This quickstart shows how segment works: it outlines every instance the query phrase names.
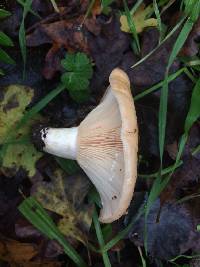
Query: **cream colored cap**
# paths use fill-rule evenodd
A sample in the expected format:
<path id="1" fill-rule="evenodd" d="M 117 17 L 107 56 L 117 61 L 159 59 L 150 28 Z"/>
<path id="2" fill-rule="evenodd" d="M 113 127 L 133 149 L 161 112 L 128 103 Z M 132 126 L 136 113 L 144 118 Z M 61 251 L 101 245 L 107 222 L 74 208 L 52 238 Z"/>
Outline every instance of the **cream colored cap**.
<path id="1" fill-rule="evenodd" d="M 109 223 L 119 219 L 122 215 L 126 213 L 128 207 L 133 196 L 134 189 L 137 176 L 137 163 L 138 141 L 138 128 L 135 108 L 130 88 L 130 82 L 128 77 L 125 72 L 117 68 L 112 71 L 109 78 L 110 85 L 107 90 L 100 104 L 93 110 L 89 114 L 81 123 L 78 130 L 77 151 L 77 161 L 91 180 L 97 189 L 100 195 L 103 207 L 100 213 L 100 221 L 104 223 Z"/>

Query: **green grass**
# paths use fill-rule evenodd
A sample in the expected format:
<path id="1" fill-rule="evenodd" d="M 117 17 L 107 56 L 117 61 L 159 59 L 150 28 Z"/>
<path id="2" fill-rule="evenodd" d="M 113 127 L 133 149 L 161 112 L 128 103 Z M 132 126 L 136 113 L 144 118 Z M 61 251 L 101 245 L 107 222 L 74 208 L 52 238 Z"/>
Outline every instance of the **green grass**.
<path id="1" fill-rule="evenodd" d="M 165 139 L 166 125 L 167 117 L 167 113 L 168 93 L 168 79 L 170 67 L 171 67 L 178 54 L 183 46 L 194 24 L 188 17 L 172 49 L 172 51 L 170 55 L 166 70 L 165 78 L 162 89 L 161 90 L 160 104 L 159 111 L 159 146 L 160 154 L 161 170 L 162 168 L 163 158 Z"/>
<path id="2" fill-rule="evenodd" d="M 139 100 L 153 92 L 159 89 L 163 86 L 164 82 L 165 81 L 162 81 L 158 83 L 152 86 L 152 87 L 145 90 L 141 93 L 140 93 L 134 97 L 134 101 L 135 101 Z M 184 67 L 180 69 L 176 72 L 168 76 L 168 83 L 173 81 L 174 80 L 179 76 L 184 73 L 186 68 Z"/>
<path id="3" fill-rule="evenodd" d="M 77 266 L 82 267 L 87 267 L 87 265 L 81 257 L 72 246 L 68 243 L 66 239 L 61 233 L 51 218 L 41 205 L 32 197 L 30 197 L 25 199 L 19 207 L 19 211 L 41 232 L 47 237 L 52 240 L 55 240 L 63 247 L 64 251 L 68 256 Z"/>
<path id="4" fill-rule="evenodd" d="M 33 15 L 39 18 L 40 20 L 41 18 L 36 12 L 31 9 L 31 5 L 28 11 L 29 12 Z M 24 8 L 25 8 L 26 2 L 26 0 L 17 0 L 18 3 Z"/>
<path id="5" fill-rule="evenodd" d="M 30 13 L 35 16 L 39 18 L 39 19 L 41 18 L 37 13 L 32 10 L 31 6 L 32 4 L 32 0 L 17 0 L 17 1 L 23 8 L 23 12 L 22 19 L 19 30 L 19 43 L 22 57 L 23 63 L 23 79 L 25 79 L 26 68 L 27 56 L 26 38 L 25 22 L 26 16 L 27 18 L 28 13 Z"/>
<path id="6" fill-rule="evenodd" d="M 142 58 L 131 67 L 131 68 L 135 68 L 136 67 L 142 63 L 146 60 L 158 50 L 171 36 L 173 36 L 174 33 L 181 27 L 185 20 L 185 17 L 183 17 L 173 28 L 165 37 L 154 49 Z"/>
<path id="7" fill-rule="evenodd" d="M 105 267 L 111 267 L 111 264 L 108 256 L 107 251 L 103 251 L 103 249 L 105 245 L 105 244 L 101 228 L 98 218 L 98 215 L 95 207 L 93 214 L 93 221 L 96 233 L 96 234 L 100 248 L 100 249 L 102 256 L 104 264 Z"/>
<path id="8" fill-rule="evenodd" d="M 6 47 L 12 47 L 14 46 L 13 42 L 10 37 L 6 34 L 4 32 L 0 31 L 0 46 Z M 15 61 L 10 57 L 6 51 L 5 51 L 0 47 L 0 61 L 5 63 L 8 64 L 14 65 L 15 63 Z M 11 13 L 3 9 L 0 9 L 0 19 L 4 19 L 10 16 L 11 14 Z M 0 76 L 1 76 L 5 74 L 3 70 L 1 68 L 0 70 Z"/>
<path id="9" fill-rule="evenodd" d="M 163 40 L 161 40 L 157 47 L 148 54 L 134 65 L 133 68 L 137 66 L 143 62 L 148 58 L 163 44 L 182 26 L 182 28 L 173 46 L 168 62 L 166 69 L 165 78 L 162 84 L 160 101 L 159 112 L 159 140 L 160 162 L 160 168 L 159 172 L 155 174 L 156 178 L 150 191 L 146 207 L 145 213 L 145 217 L 144 242 L 146 253 L 147 255 L 147 217 L 149 213 L 151 206 L 169 182 L 171 177 L 170 171 L 172 175 L 174 169 L 181 165 L 180 159 L 185 145 L 190 128 L 199 115 L 198 105 L 194 103 L 195 108 L 192 108 L 194 116 L 193 117 L 192 123 L 190 123 L 190 127 L 187 127 L 188 131 L 184 133 L 181 139 L 179 150 L 175 164 L 163 172 L 163 155 L 164 151 L 167 115 L 168 91 L 168 84 L 170 81 L 169 70 L 177 56 L 183 46 L 197 19 L 199 15 L 200 7 L 199 8 L 200 2 L 199 0 L 197 1 L 191 1 L 185 2 L 185 15 L 174 28 Z M 136 100 L 141 98 L 153 91 L 158 89 L 161 84 L 156 85 L 149 89 L 144 91 L 140 95 L 135 97 Z M 159 22 L 158 24 L 160 32 L 162 32 L 160 15 L 157 3 L 158 2 L 154 1 L 154 10 L 157 18 Z M 163 173 L 168 173 L 169 175 L 163 179 L 162 177 Z M 183 69 L 184 72 L 188 73 L 188 69 Z M 195 80 L 191 74 L 190 76 L 194 82 Z M 198 81 L 195 88 L 199 88 Z M 190 111 L 188 116 L 191 117 Z M 196 89 L 195 91 L 200 91 Z M 197 100 L 196 93 L 195 95 Z"/>
<path id="10" fill-rule="evenodd" d="M 170 175 L 171 176 L 179 163 L 186 144 L 189 134 L 189 132 L 192 126 L 197 120 L 200 116 L 200 78 L 199 78 L 194 87 L 191 99 L 191 103 L 189 109 L 185 122 L 184 128 L 184 132 L 180 139 L 178 151 L 174 165 Z"/>
<path id="11" fill-rule="evenodd" d="M 29 11 L 31 10 L 32 0 L 25 0 L 24 4 L 23 5 L 23 13 L 22 20 L 20 25 L 19 34 L 19 43 L 21 51 L 21 53 L 23 61 L 24 68 L 23 69 L 23 79 L 25 79 L 26 64 L 27 58 L 26 38 L 25 29 L 25 19 Z M 18 2 L 21 4 L 21 1 Z"/>
<path id="12" fill-rule="evenodd" d="M 137 247 L 138 249 L 141 260 L 142 264 L 142 267 L 147 267 L 146 261 L 143 255 L 141 247 Z"/>
<path id="13" fill-rule="evenodd" d="M 124 7 L 126 18 L 127 16 L 127 21 L 134 40 L 135 40 L 136 46 L 136 51 L 135 51 L 138 55 L 140 52 L 140 46 L 139 39 L 136 29 L 133 19 L 133 17 L 132 17 L 134 13 L 136 9 L 135 8 L 134 12 L 132 10 L 132 14 L 130 11 L 127 4 L 126 0 L 123 0 Z"/>
<path id="14" fill-rule="evenodd" d="M 92 250 L 101 254 L 105 267 L 111 266 L 108 254 L 109 250 L 128 234 L 134 224 L 143 213 L 146 221 L 152 204 L 167 185 L 175 169 L 183 164 L 181 157 L 190 129 L 199 116 L 199 95 L 200 79 L 197 79 L 193 70 L 189 67 L 199 67 L 199 59 L 192 60 L 176 72 L 169 75 L 169 70 L 174 61 L 177 57 L 187 38 L 198 16 L 197 12 L 198 8 L 194 9 L 194 3 L 199 5 L 200 1 L 196 2 L 190 1 L 186 5 L 182 2 L 183 9 L 185 13 L 173 29 L 164 37 L 163 29 L 162 25 L 160 7 L 164 4 L 168 4 L 166 0 L 160 1 L 153 0 L 153 4 L 155 15 L 158 21 L 158 27 L 160 34 L 160 41 L 157 47 L 136 63 L 133 67 L 137 66 L 146 60 L 178 30 L 180 31 L 172 50 L 168 63 L 164 80 L 155 85 L 134 97 L 135 101 L 143 98 L 156 90 L 161 89 L 161 93 L 159 113 L 159 143 L 161 167 L 158 172 L 151 174 L 139 174 L 140 177 L 147 178 L 155 178 L 149 196 L 145 209 L 141 208 L 138 213 L 127 227 L 118 233 L 116 236 L 106 243 L 104 239 L 103 230 L 99 222 L 96 208 L 93 215 L 93 223 L 99 245 L 99 249 L 90 244 L 87 246 Z M 164 150 L 167 113 L 168 84 L 184 73 L 186 73 L 195 84 L 194 87 L 189 110 L 185 123 L 184 132 L 180 140 L 178 153 L 175 163 L 167 168 L 163 168 L 163 154 Z M 65 252 L 74 263 L 78 266 L 88 266 L 85 262 L 70 244 L 66 240 L 60 232 L 48 214 L 34 198 L 31 197 L 26 199 L 19 207 L 20 212 L 37 228 L 45 235 L 49 238 L 56 240 L 63 248 Z M 26 113 L 16 127 L 16 131 L 22 127 L 45 107 L 52 100 L 66 88 L 63 84 L 59 84 L 57 88 L 53 90 L 48 94 Z M 23 17 L 19 33 L 19 40 L 24 66 L 24 72 L 25 74 L 26 58 L 25 23 L 25 18 L 29 12 L 35 15 L 31 9 L 31 0 L 21 1 L 23 0 L 17 0 L 23 7 Z M 134 23 L 132 19 L 132 15 L 138 7 L 144 1 L 138 0 L 131 11 L 127 6 L 127 2 L 123 0 L 125 12 L 128 19 L 129 26 L 139 53 L 140 49 L 139 39 L 135 29 Z M 73 171 L 73 165 L 71 170 L 64 160 L 56 158 L 59 165 L 67 172 Z M 14 141 L 14 133 L 7 135 L 4 146 L 1 152 L 10 144 Z M 147 226 L 145 223 L 145 249 L 147 255 Z M 139 252 L 143 267 L 147 266 L 140 248 Z M 179 255 L 169 262 L 176 264 L 175 261 L 180 257 L 184 257 L 184 255 Z M 28 137 L 23 137 L 17 142 L 27 142 Z M 0 16 L 8 16 L 9 14 L 0 10 Z M 192 152 L 194 154 L 200 151 L 200 145 Z M 93 197 L 92 201 L 98 203 Z"/>
<path id="15" fill-rule="evenodd" d="M 3 19 L 9 17 L 11 14 L 9 11 L 2 9 L 0 9 L 0 19 Z"/>
<path id="16" fill-rule="evenodd" d="M 158 24 L 158 28 L 160 36 L 159 38 L 159 42 L 160 44 L 163 38 L 163 29 L 161 19 L 160 12 L 158 7 L 157 0 L 153 0 L 153 6 L 157 21 Z"/>

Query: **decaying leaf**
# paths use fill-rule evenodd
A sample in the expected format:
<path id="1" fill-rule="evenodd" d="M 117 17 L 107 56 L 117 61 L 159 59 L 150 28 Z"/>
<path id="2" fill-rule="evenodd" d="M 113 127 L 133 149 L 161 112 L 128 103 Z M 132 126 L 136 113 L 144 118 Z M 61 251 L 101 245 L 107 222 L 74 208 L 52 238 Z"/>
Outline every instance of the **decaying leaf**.
<path id="1" fill-rule="evenodd" d="M 28 87 L 16 85 L 12 85 L 7 87 L 1 88 L 0 109 L 0 145 L 7 141 L 6 140 L 7 134 L 15 130 L 16 123 L 22 118 L 26 108 L 32 100 L 34 94 L 32 89 Z M 35 164 L 37 160 L 41 157 L 42 153 L 38 152 L 30 142 L 18 143 L 21 138 L 28 135 L 31 125 L 33 121 L 28 123 L 17 132 L 14 140 L 12 140 L 16 143 L 9 144 L 3 156 L 1 170 L 5 176 L 11 176 L 16 174 L 19 169 L 22 168 L 27 172 L 30 177 L 35 174 Z"/>
<path id="2" fill-rule="evenodd" d="M 88 51 L 87 39 L 82 30 L 80 30 L 80 26 L 83 20 L 83 16 L 79 16 L 81 17 L 65 20 L 61 20 L 53 22 L 49 24 L 42 23 L 37 25 L 31 33 L 27 35 L 27 46 L 32 47 L 38 46 L 49 43 L 53 45 L 48 52 L 46 56 L 45 62 L 45 66 L 43 72 L 46 79 L 51 79 L 57 71 L 61 69 L 59 64 L 64 55 L 64 49 L 67 49 L 69 51 L 82 51 L 87 53 Z"/>
<path id="3" fill-rule="evenodd" d="M 185 254 L 189 250 L 195 247 L 197 241 L 200 237 L 200 233 L 197 232 L 195 228 L 196 228 L 193 218 L 187 208 L 184 204 L 177 204 L 167 203 L 163 205 L 158 221 L 158 216 L 160 208 L 160 203 L 159 198 L 152 206 L 149 214 L 147 220 L 147 246 L 148 252 L 152 257 L 167 260 L 169 260 L 181 254 Z M 128 237 L 133 241 L 136 246 L 144 246 L 144 224 L 145 226 L 144 216 L 142 216 L 135 224 L 132 229 Z"/>
<path id="4" fill-rule="evenodd" d="M 58 221 L 58 226 L 62 233 L 66 236 L 71 240 L 77 240 L 86 243 L 87 241 L 86 233 L 89 229 L 91 224 L 92 218 L 92 206 L 83 205 L 83 201 L 88 191 L 89 187 L 89 182 L 82 176 L 76 176 L 68 177 L 61 169 L 57 169 L 52 173 L 50 174 L 51 182 L 41 182 L 37 183 L 33 189 L 33 194 L 36 198 L 42 205 L 46 209 L 56 213 L 63 217 Z"/>
<path id="5" fill-rule="evenodd" d="M 153 18 L 151 18 L 145 19 L 152 10 L 152 8 L 150 5 L 145 8 L 145 6 L 146 5 L 142 4 L 133 15 L 133 19 L 136 30 L 137 33 L 141 33 L 146 27 L 153 27 L 157 26 L 157 19 Z M 122 31 L 126 32 L 130 32 L 130 30 L 126 15 L 122 15 L 120 18 L 121 28 Z"/>
<path id="6" fill-rule="evenodd" d="M 0 240 L 0 260 L 2 260 L 9 263 L 11 267 L 57 267 L 61 266 L 61 262 L 49 261 L 49 262 L 44 260 L 40 261 L 36 260 L 37 261 L 32 261 L 35 256 L 39 253 L 39 249 L 37 245 L 36 244 L 28 243 L 23 243 L 15 240 L 2 238 Z"/>
<path id="7" fill-rule="evenodd" d="M 29 261 L 35 256 L 37 255 L 38 251 L 35 245 L 34 244 L 26 243 L 22 243 L 14 240 L 8 239 L 2 239 L 0 242 L 0 258 L 5 261 L 12 261 L 17 263 Z"/>
<path id="8" fill-rule="evenodd" d="M 146 222 L 147 230 L 147 247 L 149 254 L 153 257 L 168 260 L 178 255 L 187 253 L 188 250 L 199 251 L 200 244 L 200 234 L 197 230 L 197 226 L 200 222 L 199 196 L 200 174 L 200 161 L 193 157 L 194 158 L 185 159 L 184 163 L 174 174 L 168 186 L 163 191 L 160 196 L 152 205 Z M 145 221 L 144 216 L 141 216 L 139 220 L 135 224 L 132 229 L 129 236 L 136 246 L 144 246 L 144 229 Z"/>

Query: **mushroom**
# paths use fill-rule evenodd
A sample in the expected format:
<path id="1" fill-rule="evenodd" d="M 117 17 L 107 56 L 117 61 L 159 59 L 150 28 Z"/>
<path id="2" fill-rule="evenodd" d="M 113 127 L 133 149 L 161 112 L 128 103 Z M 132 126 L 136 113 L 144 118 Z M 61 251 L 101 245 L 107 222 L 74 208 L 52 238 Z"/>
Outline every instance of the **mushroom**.
<path id="1" fill-rule="evenodd" d="M 40 132 L 40 137 L 43 144 L 43 150 L 47 152 L 63 158 L 76 159 L 81 167 L 90 179 L 97 189 L 100 195 L 103 206 L 101 210 L 99 220 L 103 223 L 109 223 L 118 219 L 126 212 L 133 195 L 137 174 L 138 129 L 136 113 L 130 87 L 130 82 L 128 77 L 125 72 L 116 67 L 111 73 L 109 79 L 110 85 L 107 89 L 99 105 L 88 114 L 86 118 L 82 121 L 78 127 L 68 128 L 43 128 Z"/>

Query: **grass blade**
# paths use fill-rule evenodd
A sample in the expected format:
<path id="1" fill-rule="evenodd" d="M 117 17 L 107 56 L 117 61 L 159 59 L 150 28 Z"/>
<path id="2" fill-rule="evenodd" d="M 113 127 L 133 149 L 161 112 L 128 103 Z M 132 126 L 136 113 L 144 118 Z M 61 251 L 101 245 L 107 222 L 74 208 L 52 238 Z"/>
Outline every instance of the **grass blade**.
<path id="1" fill-rule="evenodd" d="M 125 11 L 125 16 L 126 14 L 128 24 L 131 32 L 136 43 L 137 50 L 139 51 L 137 51 L 139 54 L 140 50 L 140 45 L 138 36 L 134 22 L 131 14 L 128 7 L 126 0 L 123 0 L 124 7 Z"/>
<path id="2" fill-rule="evenodd" d="M 13 46 L 13 43 L 10 37 L 5 34 L 4 32 L 0 31 L 0 45 L 5 46 Z"/>
<path id="3" fill-rule="evenodd" d="M 40 231 L 50 239 L 52 239 L 56 240 L 59 244 L 63 246 L 65 252 L 68 256 L 77 266 L 82 267 L 87 267 L 87 265 L 84 261 L 79 255 L 76 251 L 67 241 L 56 226 L 51 218 L 48 214 L 43 208 L 33 197 L 29 197 L 22 202 L 18 208 L 21 213 Z"/>
<path id="4" fill-rule="evenodd" d="M 143 2 L 143 0 L 138 0 L 134 5 L 130 11 L 131 15 L 133 16 L 133 15 L 139 7 Z"/>
<path id="5" fill-rule="evenodd" d="M 41 18 L 42 17 L 30 8 L 28 11 L 29 12 L 36 17 L 38 17 L 40 20 Z M 23 0 L 17 0 L 18 3 L 24 7 L 25 3 L 25 1 Z"/>
<path id="6" fill-rule="evenodd" d="M 22 20 L 19 31 L 19 41 L 22 57 L 24 66 L 23 71 L 23 79 L 25 79 L 25 72 L 26 66 L 27 52 L 26 45 L 25 28 L 25 19 L 28 13 L 31 8 L 32 2 L 32 0 L 26 0 L 24 3 L 23 7 L 24 7 L 23 11 L 23 15 Z"/>
<path id="7" fill-rule="evenodd" d="M 181 19 L 172 30 L 172 31 L 167 34 L 167 36 L 163 39 L 164 40 L 159 43 L 161 44 L 158 44 L 158 46 L 154 48 L 154 49 L 141 59 L 132 66 L 130 67 L 133 68 L 134 68 L 143 62 L 151 56 L 154 52 L 158 50 L 158 48 L 168 40 L 180 27 L 184 22 L 186 17 L 185 17 Z"/>
<path id="8" fill-rule="evenodd" d="M 97 237 L 100 247 L 101 252 L 104 245 L 105 245 L 102 232 L 101 229 L 100 223 L 99 222 L 97 212 L 95 207 L 95 209 L 93 215 L 93 221 Z M 104 265 L 106 267 L 111 267 L 111 264 L 108 256 L 107 251 L 103 251 L 102 254 Z"/>
<path id="9" fill-rule="evenodd" d="M 142 267 L 147 267 L 145 259 L 143 256 L 142 252 L 141 247 L 137 247 L 138 249 L 141 260 L 142 264 Z"/>
<path id="10" fill-rule="evenodd" d="M 157 3 L 157 1 L 155 0 L 153 0 L 153 4 L 154 10 L 156 17 L 158 25 L 158 29 L 160 34 L 159 40 L 159 44 L 162 40 L 163 38 L 163 32 L 161 20 L 159 9 Z"/>
<path id="11" fill-rule="evenodd" d="M 162 179 L 162 164 L 164 148 L 165 136 L 166 127 L 167 113 L 168 91 L 168 76 L 169 70 L 171 66 L 179 52 L 186 40 L 194 24 L 190 19 L 187 19 L 174 45 L 168 63 L 165 78 L 161 92 L 159 112 L 159 140 L 160 160 L 161 164 L 160 171 L 158 176 L 155 180 L 151 189 L 147 203 L 145 214 L 145 221 L 144 242 L 146 254 L 147 254 L 147 217 L 149 213 L 150 209 L 151 206 L 166 186 L 170 180 L 171 176 L 169 174 L 166 178 Z"/>
<path id="12" fill-rule="evenodd" d="M 0 71 L 0 75 L 2 75 L 2 76 L 6 74 L 4 72 L 1 68 Z"/>
<path id="13" fill-rule="evenodd" d="M 1 61 L 7 64 L 15 65 L 15 61 L 2 49 L 0 47 L 0 61 Z"/>
<path id="14" fill-rule="evenodd" d="M 3 9 L 0 9 L 0 19 L 3 19 L 11 15 L 12 14 L 8 11 Z"/>
<path id="15" fill-rule="evenodd" d="M 71 175 L 75 174 L 79 169 L 80 171 L 80 168 L 76 161 L 68 159 L 61 158 L 59 157 L 55 157 L 56 162 L 57 162 L 64 171 L 70 175 Z"/>
<path id="16" fill-rule="evenodd" d="M 148 89 L 147 89 L 141 93 L 136 95 L 134 98 L 135 102 L 136 101 L 155 91 L 159 89 L 159 88 L 163 86 L 164 81 L 162 81 L 154 85 Z M 174 80 L 179 76 L 185 71 L 185 68 L 181 68 L 181 69 L 174 73 L 169 76 L 168 77 L 168 83 L 173 81 Z"/>
<path id="17" fill-rule="evenodd" d="M 184 133 L 181 137 L 179 144 L 179 147 L 175 163 L 171 172 L 170 175 L 171 176 L 176 168 L 177 168 L 178 163 L 179 163 L 186 144 L 189 133 L 190 130 L 192 126 L 200 116 L 200 78 L 199 78 L 193 90 L 190 107 L 185 121 L 184 129 Z"/>
<path id="18" fill-rule="evenodd" d="M 158 176 L 160 172 L 159 170 L 158 172 L 157 172 L 150 174 L 138 174 L 139 177 L 147 179 L 152 178 L 158 177 Z M 169 165 L 171 166 L 166 167 L 168 168 L 162 169 L 161 176 L 163 176 L 170 173 L 171 172 L 172 172 L 174 165 Z M 197 146 L 197 147 L 193 149 L 191 154 L 194 156 L 196 154 L 200 152 L 200 145 Z M 180 167 L 183 163 L 183 162 L 181 159 L 177 164 L 176 168 Z"/>
<path id="19" fill-rule="evenodd" d="M 109 250 L 114 246 L 129 233 L 134 224 L 140 217 L 144 212 L 144 208 L 142 207 L 140 207 L 137 213 L 133 218 L 131 222 L 126 228 L 121 231 L 111 240 L 102 248 L 102 252 L 105 252 Z"/>
<path id="20" fill-rule="evenodd" d="M 30 120 L 32 118 L 39 112 L 52 100 L 65 89 L 65 86 L 63 84 L 59 84 L 59 85 L 42 99 L 33 107 L 25 114 L 18 124 L 17 123 L 16 130 L 17 130 L 25 125 L 29 119 Z"/>
<path id="21" fill-rule="evenodd" d="M 166 128 L 167 112 L 168 92 L 168 76 L 169 70 L 180 50 L 183 46 L 194 24 L 190 19 L 187 19 L 176 41 L 174 45 L 171 53 L 169 59 L 166 71 L 165 79 L 163 85 L 161 92 L 160 102 L 159 113 L 159 148 L 160 154 L 161 170 L 162 168 L 162 160 L 164 151 L 165 135 Z"/>

